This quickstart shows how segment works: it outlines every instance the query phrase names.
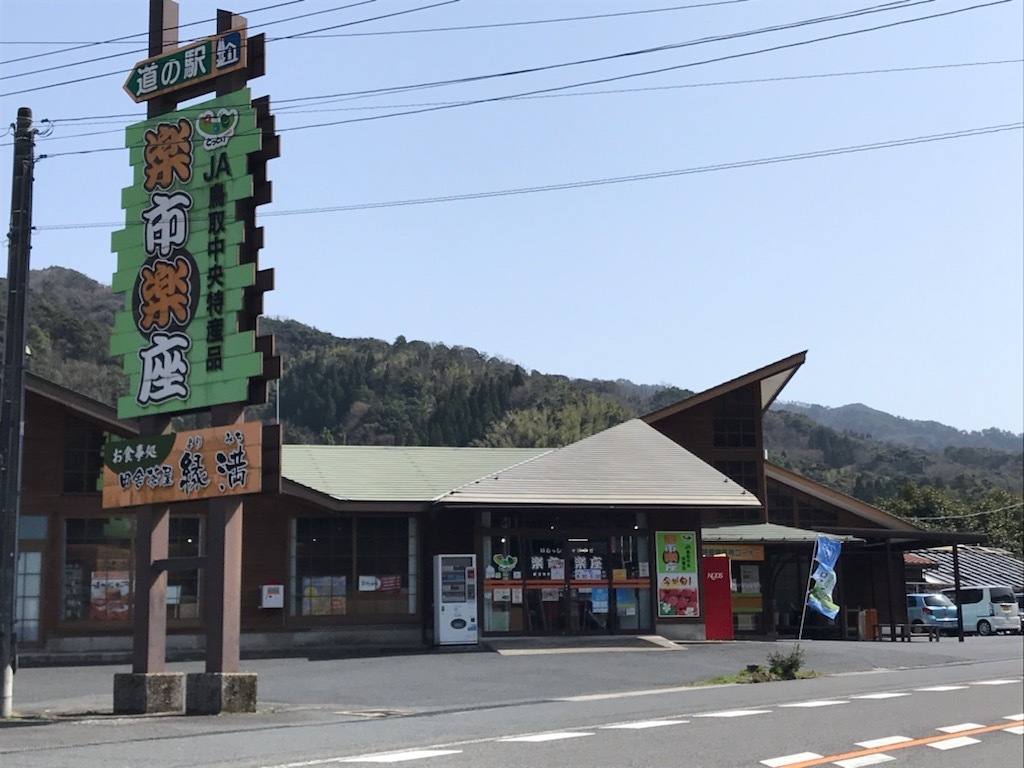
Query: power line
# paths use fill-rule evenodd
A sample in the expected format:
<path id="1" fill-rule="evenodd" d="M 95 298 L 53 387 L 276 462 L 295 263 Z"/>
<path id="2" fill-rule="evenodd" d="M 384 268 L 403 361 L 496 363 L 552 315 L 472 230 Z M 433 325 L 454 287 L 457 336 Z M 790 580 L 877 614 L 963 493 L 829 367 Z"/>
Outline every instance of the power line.
<path id="1" fill-rule="evenodd" d="M 589 91 L 577 93 L 554 93 L 510 98 L 509 101 L 614 95 L 695 88 L 703 88 L 858 76 L 901 73 L 1024 63 L 1024 59 L 1001 60 L 940 64 L 905 67 L 796 75 L 658 86 Z M 360 111 L 453 105 L 461 102 L 426 103 L 352 106 L 327 109 L 291 109 L 285 113 L 280 107 L 274 111 L 281 118 L 289 115 L 327 112 Z M 124 132 L 123 124 L 119 127 L 107 130 L 47 137 L 46 142 L 58 141 Z M 79 121 L 75 125 L 110 125 L 104 121 L 89 122 L 90 118 L 59 118 L 43 121 L 55 126 L 60 123 Z M 7 143 L 0 146 L 11 146 Z"/>
<path id="2" fill-rule="evenodd" d="M 652 53 L 711 42 L 715 42 L 842 19 L 873 13 L 884 12 L 931 3 L 936 0 L 903 0 L 899 4 L 888 3 L 833 15 L 802 20 L 785 24 L 671 44 L 659 47 L 622 52 L 604 57 L 573 61 L 533 68 L 403 86 L 336 94 L 325 97 L 304 97 L 286 100 L 280 103 L 321 98 L 333 98 L 345 96 L 356 96 L 360 97 L 454 84 L 458 84 L 502 77 L 506 77 Z M 446 0 L 435 4 L 319 29 L 311 30 L 278 40 L 295 38 L 334 28 L 345 27 L 428 9 L 461 1 L 457 0 Z M 68 85 L 115 75 L 124 75 L 123 70 L 111 72 L 0 94 L 3 97 Z M 998 0 L 1005 3 L 1011 0 Z"/>
<path id="3" fill-rule="evenodd" d="M 519 93 L 464 101 L 446 105 L 435 106 L 356 118 L 303 125 L 278 129 L 279 133 L 357 123 L 425 113 L 460 107 L 508 100 L 520 97 L 557 92 L 579 87 L 610 82 L 724 61 L 831 40 L 970 11 L 1005 3 L 1011 0 L 992 0 L 991 2 L 922 17 L 917 17 L 868 28 L 861 29 L 739 53 L 642 72 L 616 76 Z M 52 158 L 64 156 L 94 154 L 121 150 L 125 147 L 110 147 L 54 153 L 44 156 Z"/>
<path id="4" fill-rule="evenodd" d="M 301 97 L 285 100 L 279 103 L 293 103 L 301 101 L 315 101 L 325 99 L 362 98 L 451 85 L 456 85 L 554 70 L 583 65 L 641 56 L 705 44 L 720 42 L 806 26 L 894 10 L 892 2 L 877 6 L 872 6 L 829 16 L 817 17 L 765 27 L 700 38 L 648 48 L 631 50 L 608 55 L 514 70 L 399 86 L 338 93 L 327 96 Z M 931 3 L 935 0 L 916 0 L 909 6 L 899 6 L 901 8 Z"/>
<path id="5" fill-rule="evenodd" d="M 310 39 L 326 39 L 344 37 L 379 36 L 474 30 L 537 25 L 589 20 L 599 20 L 629 16 L 690 10 L 708 7 L 750 2 L 750 0 L 715 0 L 715 1 L 663 8 L 646 9 L 613 13 L 543 19 L 528 20 L 485 24 L 383 31 L 377 32 L 345 33 L 322 35 L 310 35 Z M 135 44 L 122 38 L 112 40 L 95 42 L 53 41 L 0 41 L 0 45 L 76 45 L 82 47 L 118 43 Z M 38 55 L 44 56 L 62 52 L 57 51 Z M 130 37 L 142 36 L 147 33 L 139 33 Z M 305 2 L 305 0 L 291 0 L 291 2 Z M 291 3 L 281 3 L 286 6 Z"/>
<path id="6" fill-rule="evenodd" d="M 902 518 L 908 521 L 931 520 L 948 520 L 955 519 L 970 518 L 994 514 L 1019 508 L 1024 507 L 1024 503 L 1017 503 L 996 509 L 957 515 L 923 516 L 906 515 Z"/>
<path id="7" fill-rule="evenodd" d="M 143 48 L 98 57 L 61 64 L 50 67 L 2 76 L 0 80 L 6 80 L 60 70 L 131 55 L 148 54 L 148 48 Z M 300 15 L 263 23 L 256 29 L 262 29 L 277 24 L 318 15 L 346 10 L 359 6 L 377 2 L 377 0 L 360 0 L 349 4 Z M 38 54 L 33 57 L 26 57 L 5 62 L 0 62 L 0 65 L 48 55 L 51 54 Z M 180 26 L 175 29 L 178 29 L 199 24 L 209 23 L 209 19 Z M 305 0 L 292 0 L 292 2 L 305 2 Z M 186 41 L 180 44 L 187 44 L 192 41 Z M 459 0 L 449 0 L 454 3 Z M 80 49 L 89 46 L 79 46 Z M 74 47 L 66 50 L 76 50 Z M 279 6 L 270 6 L 271 9 Z M 287 5 L 292 3 L 281 3 Z M 139 35 L 131 35 L 135 37 Z"/>
<path id="8" fill-rule="evenodd" d="M 581 82 L 506 95 L 469 100 L 449 105 L 443 105 L 370 116 L 280 129 L 280 132 L 300 130 L 371 121 L 438 111 L 523 97 L 557 92 L 575 88 L 606 83 L 731 60 L 847 37 L 970 11 L 1005 3 L 1012 0 L 994 0 L 990 2 L 936 14 L 908 19 L 868 28 L 859 29 L 812 39 L 783 44 L 689 63 Z"/>
<path id="9" fill-rule="evenodd" d="M 128 44 L 136 44 L 130 39 L 147 36 L 148 32 L 143 32 L 123 36 L 104 41 L 89 42 L 72 44 L 72 47 L 1 61 L 0 65 L 3 65 L 70 52 L 86 48 L 121 42 Z M 272 5 L 241 12 L 242 15 L 249 15 L 264 11 L 305 2 L 307 0 L 286 0 Z M 171 29 L 182 29 L 193 26 L 210 23 L 217 20 L 213 18 L 179 25 L 173 28 L 164 29 L 165 33 Z"/>
<path id="10" fill-rule="evenodd" d="M 344 33 L 325 35 L 310 35 L 310 39 L 326 39 L 344 37 L 384 36 L 443 32 L 464 31 L 539 25 L 546 24 L 608 19 L 629 16 L 688 10 L 747 2 L 750 0 L 716 0 L 718 1 L 662 8 L 648 9 L 611 13 L 557 18 L 458 26 L 354 33 Z"/>
<path id="11" fill-rule="evenodd" d="M 262 212 L 260 216 L 287 216 L 335 213 L 451 202 L 566 190 L 652 180 L 800 161 L 964 138 L 1024 129 L 1024 121 L 920 136 L 814 151 L 648 173 L 500 190 L 430 197 L 312 208 Z M 36 230 L 69 230 L 117 227 L 125 226 L 124 221 L 80 224 L 36 225 Z"/>

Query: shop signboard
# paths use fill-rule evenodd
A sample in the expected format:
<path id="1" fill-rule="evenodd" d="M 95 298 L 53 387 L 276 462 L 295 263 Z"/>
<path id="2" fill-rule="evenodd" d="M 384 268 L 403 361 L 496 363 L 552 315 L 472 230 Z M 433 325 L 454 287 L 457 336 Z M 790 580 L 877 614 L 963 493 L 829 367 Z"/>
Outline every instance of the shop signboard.
<path id="1" fill-rule="evenodd" d="M 658 617 L 698 617 L 700 613 L 696 533 L 692 531 L 657 531 L 655 535 L 656 549 L 656 575 L 658 594 Z"/>
<path id="2" fill-rule="evenodd" d="M 249 380 L 262 374 L 262 354 L 256 350 L 254 330 L 239 330 L 238 315 L 245 310 L 245 293 L 256 283 L 256 264 L 242 263 L 239 253 L 246 240 L 247 221 L 239 203 L 252 197 L 254 181 L 248 166 L 249 156 L 260 151 L 262 142 L 248 88 L 130 126 L 126 135 L 135 182 L 122 191 L 122 204 L 126 212 L 126 227 L 112 234 L 112 246 L 118 257 L 111 287 L 125 296 L 123 308 L 116 314 L 110 354 L 124 357 L 123 369 L 130 382 L 129 393 L 118 400 L 118 417 L 129 418 L 203 410 L 215 405 L 247 401 Z"/>
<path id="3" fill-rule="evenodd" d="M 705 634 L 707 640 L 732 640 L 734 636 L 730 558 L 721 556 L 706 556 L 702 558 L 705 613 Z"/>
<path id="4" fill-rule="evenodd" d="M 764 560 L 764 545 L 740 545 L 713 543 L 709 544 L 704 543 L 701 549 L 704 556 L 724 555 L 735 561 L 757 561 L 759 562 Z"/>
<path id="5" fill-rule="evenodd" d="M 103 508 L 109 508 L 214 498 L 260 492 L 262 477 L 262 424 L 255 422 L 123 440 L 110 441 L 104 448 L 103 487 Z"/>
<path id="6" fill-rule="evenodd" d="M 241 27 L 201 39 L 162 53 L 136 64 L 123 86 L 130 97 L 138 103 L 244 68 L 246 64 L 246 28 Z"/>

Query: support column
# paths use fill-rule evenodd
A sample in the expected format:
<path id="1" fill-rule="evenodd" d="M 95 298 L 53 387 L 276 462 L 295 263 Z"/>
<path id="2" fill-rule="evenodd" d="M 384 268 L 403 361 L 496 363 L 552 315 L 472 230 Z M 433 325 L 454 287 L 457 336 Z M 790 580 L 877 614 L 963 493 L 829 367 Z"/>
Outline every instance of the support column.
<path id="1" fill-rule="evenodd" d="M 213 714 L 256 711 L 257 675 L 239 672 L 243 509 L 243 503 L 238 496 L 210 499 L 208 507 L 204 613 L 206 630 L 206 656 L 205 673 L 188 674 L 186 690 L 186 712 L 190 714 Z M 210 422 L 226 429 L 244 422 L 244 413 L 240 404 L 213 407 Z"/>

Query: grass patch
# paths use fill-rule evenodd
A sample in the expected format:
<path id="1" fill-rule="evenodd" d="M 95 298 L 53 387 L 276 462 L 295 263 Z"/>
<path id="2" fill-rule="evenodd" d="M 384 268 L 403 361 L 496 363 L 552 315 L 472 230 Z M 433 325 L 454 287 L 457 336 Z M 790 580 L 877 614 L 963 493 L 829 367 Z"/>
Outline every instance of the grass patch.
<path id="1" fill-rule="evenodd" d="M 783 680 L 804 679 L 814 678 L 821 675 L 817 672 L 801 670 L 804 658 L 801 647 L 797 644 L 790 653 L 774 652 L 767 657 L 768 664 L 767 668 L 760 665 L 748 665 L 745 670 L 737 674 L 717 676 L 708 680 L 697 682 L 695 686 L 730 684 L 742 684 L 771 682 Z"/>

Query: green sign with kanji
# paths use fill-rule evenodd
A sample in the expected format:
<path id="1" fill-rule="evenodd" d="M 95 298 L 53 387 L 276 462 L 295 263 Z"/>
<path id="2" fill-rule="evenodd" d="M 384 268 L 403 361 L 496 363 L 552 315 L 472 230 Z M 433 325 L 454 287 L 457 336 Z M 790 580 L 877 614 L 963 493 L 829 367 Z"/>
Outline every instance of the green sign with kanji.
<path id="1" fill-rule="evenodd" d="M 253 178 L 248 172 L 247 155 L 260 151 L 262 142 L 248 88 L 128 127 L 126 136 L 135 182 L 121 192 L 127 226 L 112 235 L 112 249 L 118 254 L 112 289 L 125 295 L 123 309 L 116 314 L 110 354 L 124 357 L 124 370 L 130 381 L 130 393 L 118 399 L 119 418 L 184 412 L 248 400 L 248 380 L 262 372 L 262 355 L 256 351 L 253 331 L 238 331 L 238 313 L 243 310 L 245 289 L 255 284 L 255 263 L 240 263 L 239 251 L 245 240 L 246 222 L 236 215 L 236 203 L 253 195 Z"/>
<path id="2" fill-rule="evenodd" d="M 246 65 L 246 28 L 239 28 L 205 38 L 145 60 L 136 64 L 123 87 L 136 103 L 240 69 Z"/>

